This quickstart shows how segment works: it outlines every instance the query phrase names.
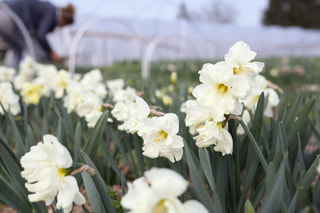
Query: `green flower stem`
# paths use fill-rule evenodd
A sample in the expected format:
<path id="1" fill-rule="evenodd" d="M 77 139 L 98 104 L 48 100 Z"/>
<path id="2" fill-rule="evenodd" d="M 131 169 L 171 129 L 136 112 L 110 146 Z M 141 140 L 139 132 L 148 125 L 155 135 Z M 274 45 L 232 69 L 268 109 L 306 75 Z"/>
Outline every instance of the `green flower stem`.
<path id="1" fill-rule="evenodd" d="M 264 170 L 266 173 L 268 166 L 268 164 L 259 147 L 255 139 L 251 133 L 249 129 L 245 123 L 245 122 L 242 121 L 242 119 L 238 119 L 238 120 L 243 128 L 244 128 L 250 140 L 249 140 L 253 146 L 256 152 L 256 154 L 257 154 L 261 164 L 262 164 Z"/>

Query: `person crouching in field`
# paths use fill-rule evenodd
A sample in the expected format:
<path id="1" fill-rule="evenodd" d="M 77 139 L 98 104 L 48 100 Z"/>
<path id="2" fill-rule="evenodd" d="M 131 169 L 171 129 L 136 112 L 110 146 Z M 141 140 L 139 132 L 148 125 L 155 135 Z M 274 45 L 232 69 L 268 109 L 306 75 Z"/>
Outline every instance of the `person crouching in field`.
<path id="1" fill-rule="evenodd" d="M 63 27 L 72 24 L 74 21 L 75 7 L 70 4 L 62 8 L 58 8 L 51 3 L 46 1 L 30 0 L 11 0 L 9 1 L 4 1 L 0 2 L 0 36 L 7 46 L 7 52 L 5 58 L 5 65 L 17 69 L 20 62 L 22 60 L 23 54 L 27 49 L 27 44 L 21 31 L 18 26 L 14 16 L 24 25 L 31 37 L 31 43 L 33 47 L 35 60 L 40 63 L 53 62 L 64 63 L 64 59 L 53 51 L 46 37 L 48 33 L 52 32 L 57 27 Z"/>

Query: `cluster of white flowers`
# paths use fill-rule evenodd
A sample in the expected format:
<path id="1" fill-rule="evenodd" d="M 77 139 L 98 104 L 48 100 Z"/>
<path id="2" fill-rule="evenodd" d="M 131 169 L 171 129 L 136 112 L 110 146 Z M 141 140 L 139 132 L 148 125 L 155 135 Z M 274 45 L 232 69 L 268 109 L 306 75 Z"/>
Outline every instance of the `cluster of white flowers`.
<path id="1" fill-rule="evenodd" d="M 80 117 L 84 117 L 86 119 L 88 127 L 94 127 L 96 123 L 102 114 L 102 106 L 103 102 L 107 96 L 107 88 L 102 76 L 101 71 L 97 69 L 92 70 L 83 75 L 76 75 L 72 76 L 69 72 L 63 69 L 59 70 L 53 65 L 46 65 L 37 63 L 31 57 L 27 57 L 20 63 L 18 75 L 14 69 L 6 67 L 0 67 L 0 82 L 7 82 L 2 85 L 3 89 L 1 89 L 0 100 L 5 109 L 15 115 L 20 113 L 19 96 L 15 94 L 16 90 L 21 96 L 23 101 L 28 105 L 32 104 L 37 105 L 42 97 L 49 97 L 53 96 L 57 99 L 63 99 L 63 104 L 69 113 L 76 112 Z"/>
<path id="2" fill-rule="evenodd" d="M 143 138 L 143 154 L 146 156 L 151 158 L 164 157 L 168 158 L 172 162 L 181 160 L 183 152 L 184 143 L 182 137 L 177 135 L 179 130 L 179 120 L 176 114 L 168 113 L 163 116 L 157 117 L 148 117 L 150 113 L 149 105 L 140 97 L 136 95 L 136 91 L 129 87 L 122 89 L 125 83 L 118 79 L 108 82 L 107 81 L 107 86 L 112 92 L 115 103 L 114 107 L 111 112 L 111 113 L 117 120 L 122 122 L 122 124 L 118 126 L 119 129 L 132 134 L 136 133 Z"/>
<path id="3" fill-rule="evenodd" d="M 55 136 L 51 135 L 45 135 L 43 138 L 43 142 L 40 142 L 36 145 L 31 147 L 31 150 L 24 155 L 20 160 L 22 166 L 24 170 L 21 173 L 22 177 L 27 180 L 26 187 L 31 194 L 27 195 L 31 202 L 45 201 L 46 205 L 51 205 L 56 196 L 57 198 L 56 208 L 65 210 L 63 212 L 70 212 L 73 206 L 73 202 L 76 204 L 81 205 L 85 203 L 85 198 L 80 192 L 75 177 L 68 175 L 68 170 L 72 165 L 72 159 L 70 154 L 66 148 L 59 142 Z"/>
<path id="4" fill-rule="evenodd" d="M 96 123 L 102 114 L 102 106 L 103 102 L 107 95 L 107 90 L 103 80 L 103 78 L 100 70 L 94 69 L 87 73 L 80 79 L 74 79 L 70 80 L 65 88 L 66 93 L 63 99 L 64 101 L 64 105 L 67 109 L 69 113 L 74 111 L 81 117 L 85 117 L 88 127 L 94 127 Z"/>
<path id="5" fill-rule="evenodd" d="M 189 129 L 191 134 L 196 134 L 195 138 L 197 147 L 207 147 L 211 145 L 215 145 L 214 149 L 223 155 L 232 153 L 233 149 L 233 143 L 232 138 L 227 129 L 227 120 L 230 115 L 241 115 L 243 108 L 243 104 L 248 105 L 252 109 L 255 107 L 261 92 L 265 92 L 269 96 L 269 100 L 266 115 L 270 115 L 271 107 L 277 105 L 279 101 L 276 93 L 272 90 L 267 89 L 262 76 L 258 74 L 262 71 L 264 64 L 261 62 L 252 62 L 256 55 L 245 42 L 239 41 L 233 45 L 225 56 L 223 61 L 218 62 L 215 64 L 204 64 L 201 70 L 199 71 L 201 84 L 196 86 L 192 93 L 196 100 L 189 100 L 183 105 L 182 109 L 186 114 L 185 122 Z"/>
<path id="6" fill-rule="evenodd" d="M 195 200 L 189 200 L 183 203 L 177 198 L 185 192 L 188 186 L 188 182 L 182 176 L 176 172 L 169 169 L 161 168 L 153 168 L 145 173 L 144 176 L 137 179 L 132 183 L 128 183 L 128 193 L 124 195 L 121 201 L 121 205 L 125 208 L 129 210 L 129 213 L 145 213 L 156 212 L 185 213 L 208 213 L 208 210 L 199 202 Z"/>

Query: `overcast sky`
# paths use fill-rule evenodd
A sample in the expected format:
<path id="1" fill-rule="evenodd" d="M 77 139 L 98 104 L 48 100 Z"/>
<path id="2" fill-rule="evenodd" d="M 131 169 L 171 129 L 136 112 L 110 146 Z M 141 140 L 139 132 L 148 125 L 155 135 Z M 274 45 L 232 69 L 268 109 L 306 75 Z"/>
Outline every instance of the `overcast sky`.
<path id="1" fill-rule="evenodd" d="M 149 18 L 153 18 L 165 20 L 172 20 L 176 19 L 178 7 L 183 1 L 186 5 L 188 10 L 200 12 L 211 4 L 214 0 L 134 0 L 136 1 L 130 0 L 49 0 L 58 6 L 63 6 L 70 2 L 75 5 L 77 9 L 78 15 L 87 14 L 103 17 L 116 17 L 123 16 L 138 19 Z M 256 26 L 261 24 L 261 17 L 268 4 L 268 0 L 215 0 L 216 1 L 220 1 L 224 4 L 228 5 L 235 13 L 234 17 L 235 21 L 235 24 L 239 25 Z"/>

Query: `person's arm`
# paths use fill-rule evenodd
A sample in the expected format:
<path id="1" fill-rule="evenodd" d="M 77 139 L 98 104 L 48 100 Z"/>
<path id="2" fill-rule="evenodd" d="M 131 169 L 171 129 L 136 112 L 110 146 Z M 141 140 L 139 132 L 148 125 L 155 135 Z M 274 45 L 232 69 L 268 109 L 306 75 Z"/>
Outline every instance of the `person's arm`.
<path id="1" fill-rule="evenodd" d="M 56 24 L 56 14 L 54 13 L 50 14 L 49 12 L 48 14 L 47 14 L 40 20 L 37 31 L 37 38 L 40 44 L 43 48 L 48 54 L 52 61 L 62 63 L 64 62 L 64 59 L 53 51 L 47 39 L 47 34 L 53 30 Z"/>

